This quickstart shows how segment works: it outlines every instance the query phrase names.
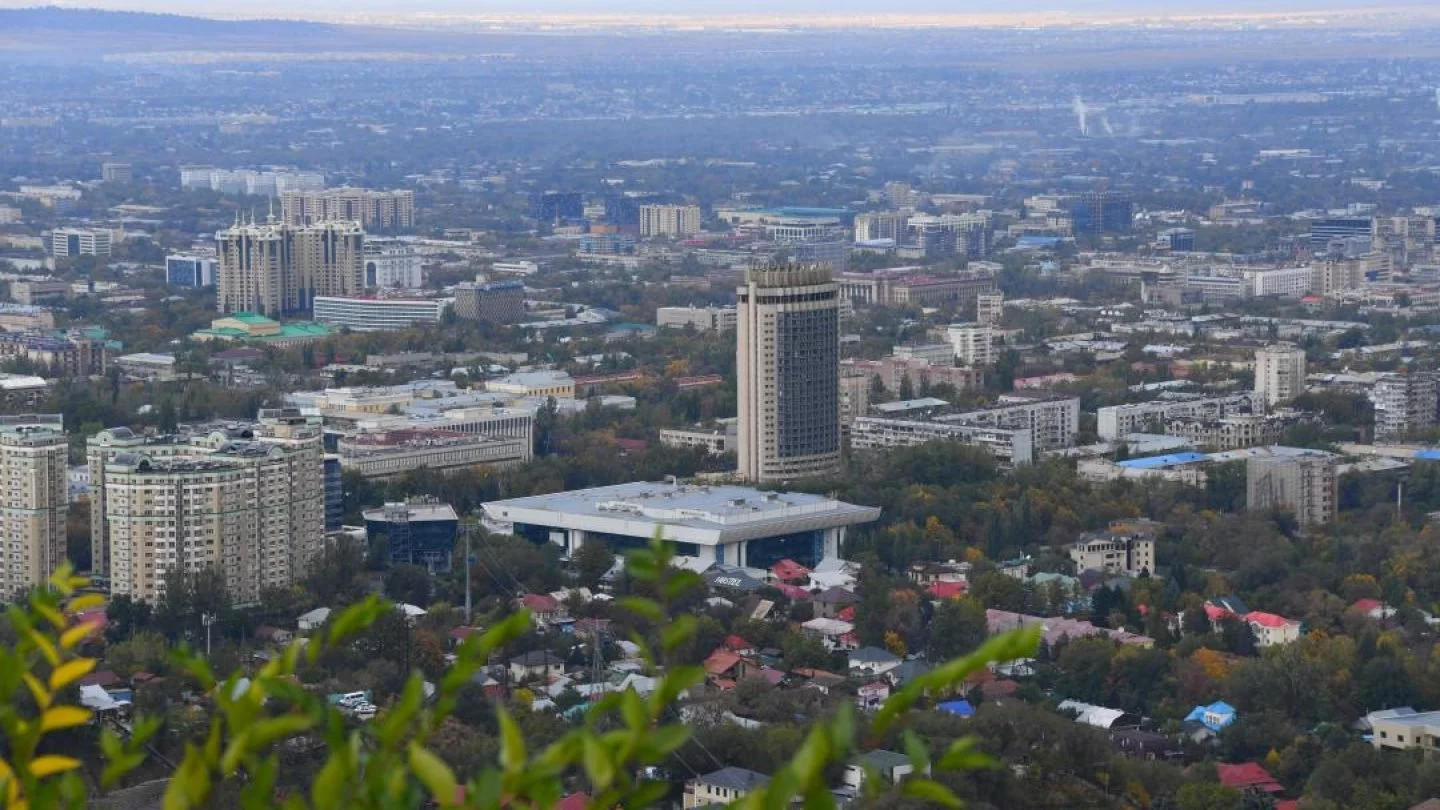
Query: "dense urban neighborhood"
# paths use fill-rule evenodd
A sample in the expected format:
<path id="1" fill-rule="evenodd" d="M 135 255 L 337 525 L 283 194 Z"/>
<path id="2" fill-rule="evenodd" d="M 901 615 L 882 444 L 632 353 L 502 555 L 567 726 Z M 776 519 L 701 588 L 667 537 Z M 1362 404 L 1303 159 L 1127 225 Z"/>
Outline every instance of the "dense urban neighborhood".
<path id="1" fill-rule="evenodd" d="M 1159 810 L 1431 810 L 1440 805 L 1440 110 L 1440 26 L 1354 18 L 1076 25 L 676 27 L 666 22 L 322 22 L 235 20 L 52 8 L 0 10 L 0 450 L 0 583 L 7 692 L 0 785 L 46 808 L 46 758 L 83 807 L 320 807 L 393 767 L 393 806 L 709 808 L 804 794 L 805 807 L 1152 808 Z M 82 715 L 50 714 L 64 694 Z M 212 756 L 214 785 L 194 768 Z"/>

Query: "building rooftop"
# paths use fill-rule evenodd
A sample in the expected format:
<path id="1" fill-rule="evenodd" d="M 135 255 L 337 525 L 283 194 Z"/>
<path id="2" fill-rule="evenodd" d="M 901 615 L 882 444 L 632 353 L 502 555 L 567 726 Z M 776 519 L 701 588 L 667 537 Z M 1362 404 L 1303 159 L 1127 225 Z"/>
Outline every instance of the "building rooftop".
<path id="1" fill-rule="evenodd" d="M 844 525 L 873 521 L 879 517 L 879 508 L 853 505 L 815 494 L 766 492 L 743 486 L 710 486 L 638 482 L 492 502 L 484 507 L 493 516 L 517 509 L 546 511 L 574 517 L 611 517 L 648 526 L 674 525 L 725 532 L 734 532 L 757 526 L 775 526 L 802 520 L 821 518 L 829 525 Z"/>

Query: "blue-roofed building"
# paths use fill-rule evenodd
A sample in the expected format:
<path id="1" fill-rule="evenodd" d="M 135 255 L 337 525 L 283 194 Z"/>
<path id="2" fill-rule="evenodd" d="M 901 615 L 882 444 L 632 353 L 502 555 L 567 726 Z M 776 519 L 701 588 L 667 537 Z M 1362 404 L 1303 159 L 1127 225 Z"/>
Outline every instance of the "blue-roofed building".
<path id="1" fill-rule="evenodd" d="M 938 704 L 936 708 L 939 710 L 959 717 L 966 718 L 972 717 L 975 713 L 975 708 L 970 704 L 968 700 L 961 699 Z"/>
<path id="2" fill-rule="evenodd" d="M 836 557 L 848 527 L 878 520 L 880 509 L 855 505 L 814 494 L 770 492 L 739 486 L 712 486 L 639 482 L 491 502 L 483 507 L 490 521 L 512 525 L 514 534 L 539 542 L 554 542 L 571 554 L 587 542 L 602 542 L 616 551 L 646 545 L 657 532 L 681 555 L 722 564 L 767 568 L 785 557 L 810 567 L 826 557 Z"/>
<path id="3" fill-rule="evenodd" d="M 1127 460 L 1118 462 L 1118 466 L 1133 469 L 1159 469 L 1187 464 L 1203 462 L 1208 459 L 1208 454 L 1192 451 L 1176 453 Z"/>
<path id="4" fill-rule="evenodd" d="M 1184 718 L 1184 722 L 1197 722 L 1213 732 L 1218 732 L 1232 723 L 1236 720 L 1237 712 L 1234 707 L 1223 701 L 1218 701 L 1207 706 L 1197 706 Z"/>

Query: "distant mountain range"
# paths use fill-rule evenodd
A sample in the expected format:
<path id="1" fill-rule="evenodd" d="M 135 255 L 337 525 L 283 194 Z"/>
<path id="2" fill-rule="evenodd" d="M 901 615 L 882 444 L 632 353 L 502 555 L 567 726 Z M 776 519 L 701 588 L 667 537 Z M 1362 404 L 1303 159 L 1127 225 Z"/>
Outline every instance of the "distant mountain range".
<path id="1" fill-rule="evenodd" d="M 42 30 L 99 33 L 112 36 L 143 35 L 207 37 L 214 36 L 265 36 L 333 33 L 339 26 L 317 22 L 282 20 L 222 20 L 174 14 L 68 8 L 47 6 L 15 9 L 0 9 L 0 36 L 10 37 L 24 32 Z"/>

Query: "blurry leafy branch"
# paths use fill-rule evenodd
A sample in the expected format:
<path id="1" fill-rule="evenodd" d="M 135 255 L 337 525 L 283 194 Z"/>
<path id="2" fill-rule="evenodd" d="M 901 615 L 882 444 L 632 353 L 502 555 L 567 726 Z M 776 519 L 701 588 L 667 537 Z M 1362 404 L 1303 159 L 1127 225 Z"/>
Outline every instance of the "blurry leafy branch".
<path id="1" fill-rule="evenodd" d="M 514 716 L 502 705 L 496 706 L 501 734 L 499 760 L 463 782 L 429 740 L 456 707 L 461 688 L 482 672 L 493 653 L 526 631 L 530 617 L 523 610 L 465 641 L 429 701 L 420 672 L 411 673 L 401 696 L 372 722 L 352 728 L 338 708 L 300 686 L 294 674 L 304 661 L 315 662 L 323 650 L 349 644 L 394 606 L 374 596 L 347 609 L 312 639 L 298 639 L 248 680 L 237 673 L 219 681 L 204 659 L 181 648 L 173 654 L 190 679 L 214 701 L 207 730 L 188 744 L 166 790 L 164 810 L 206 807 L 223 791 L 245 808 L 314 808 L 320 810 L 417 807 L 428 802 L 443 808 L 549 808 L 559 802 L 567 774 L 583 773 L 590 787 L 590 808 L 645 807 L 660 801 L 670 790 L 670 783 L 647 776 L 690 738 L 690 729 L 677 721 L 676 705 L 684 692 L 704 679 L 704 669 L 672 662 L 697 629 L 693 615 L 669 616 L 665 605 L 702 584 L 696 573 L 670 567 L 670 550 L 658 541 L 629 555 L 627 570 L 639 587 L 619 604 L 642 620 L 631 635 L 652 672 L 663 673 L 657 689 L 646 698 L 631 690 L 606 693 L 593 701 L 581 724 L 541 751 L 530 751 Z M 0 649 L 0 685 L 7 699 L 0 707 L 5 759 L 0 761 L 0 792 L 9 808 L 81 808 L 88 797 L 79 759 L 53 750 L 51 733 L 93 722 L 92 711 L 76 705 L 75 682 L 95 667 L 96 661 L 73 653 L 91 629 L 75 621 L 76 614 L 98 603 L 100 597 L 76 594 L 86 584 L 66 570 L 8 611 L 18 642 Z M 924 699 L 949 692 L 986 664 L 1033 656 L 1039 641 L 1033 628 L 991 638 L 970 654 L 944 664 L 906 685 L 873 714 L 860 716 L 847 704 L 813 727 L 790 761 L 777 769 L 769 784 L 735 803 L 738 808 L 780 808 L 803 796 L 805 807 L 834 807 L 826 776 L 827 765 L 850 760 L 863 742 L 873 742 L 905 723 L 907 713 Z M 909 730 L 902 733 L 915 776 L 882 789 L 883 779 L 866 779 L 871 796 L 885 790 L 930 804 L 962 806 L 948 788 L 929 777 L 936 770 L 963 771 L 996 766 L 971 737 L 960 739 L 943 752 L 932 752 Z M 146 761 L 146 744 L 161 724 L 143 716 L 128 726 L 99 729 L 104 761 L 101 789 L 113 788 Z M 322 740 L 328 755 L 306 795 L 277 788 L 282 748 Z"/>

